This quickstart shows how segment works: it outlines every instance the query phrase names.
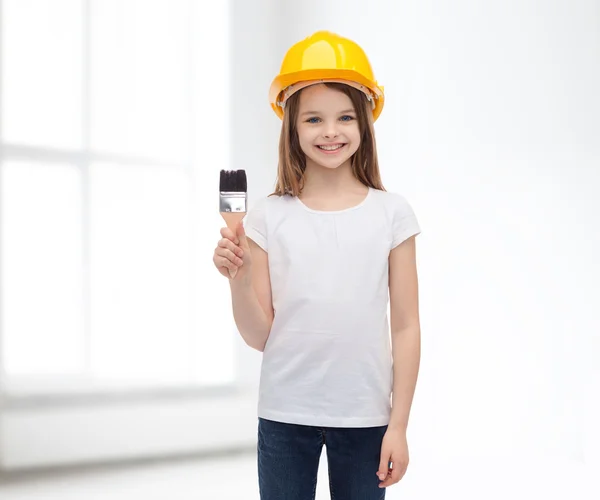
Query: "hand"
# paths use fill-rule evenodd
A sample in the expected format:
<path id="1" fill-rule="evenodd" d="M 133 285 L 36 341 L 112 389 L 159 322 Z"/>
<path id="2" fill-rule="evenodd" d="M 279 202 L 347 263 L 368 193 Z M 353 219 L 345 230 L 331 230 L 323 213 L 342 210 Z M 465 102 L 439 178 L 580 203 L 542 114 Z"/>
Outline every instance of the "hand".
<path id="1" fill-rule="evenodd" d="M 231 280 L 243 280 L 247 282 L 251 282 L 251 270 L 252 264 L 251 257 L 251 253 L 242 223 L 240 222 L 236 227 L 235 233 L 227 227 L 223 227 L 220 231 L 222 238 L 214 252 L 213 261 L 220 273 Z"/>
<path id="2" fill-rule="evenodd" d="M 385 488 L 399 482 L 405 474 L 409 463 L 409 456 L 406 432 L 400 429 L 388 427 L 383 439 L 382 443 L 380 465 L 377 474 L 382 483 L 378 484 L 380 488 Z M 389 462 L 392 462 L 392 468 L 389 468 Z"/>

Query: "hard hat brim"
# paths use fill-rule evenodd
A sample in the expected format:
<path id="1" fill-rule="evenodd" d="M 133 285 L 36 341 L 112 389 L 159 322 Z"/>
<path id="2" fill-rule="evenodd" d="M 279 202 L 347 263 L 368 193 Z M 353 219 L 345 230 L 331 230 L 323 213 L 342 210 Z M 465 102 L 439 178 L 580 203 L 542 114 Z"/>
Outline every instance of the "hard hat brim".
<path id="1" fill-rule="evenodd" d="M 375 106 L 373 110 L 373 119 L 376 120 L 379 116 L 383 108 L 384 102 L 384 96 L 383 87 L 376 82 L 368 80 L 359 73 L 355 71 L 343 69 L 313 69 L 278 75 L 272 82 L 269 93 L 269 100 L 272 108 L 279 118 L 283 118 L 284 112 L 283 108 L 278 103 L 282 92 L 289 86 L 303 81 L 314 80 L 327 80 L 331 79 L 352 81 L 365 86 L 372 92 L 375 100 Z"/>

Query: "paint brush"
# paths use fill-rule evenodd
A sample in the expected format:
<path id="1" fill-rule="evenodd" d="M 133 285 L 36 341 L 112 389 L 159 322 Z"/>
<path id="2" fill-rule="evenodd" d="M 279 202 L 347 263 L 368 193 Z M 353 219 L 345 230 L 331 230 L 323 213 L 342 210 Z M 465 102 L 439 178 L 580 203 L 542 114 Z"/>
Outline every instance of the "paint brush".
<path id="1" fill-rule="evenodd" d="M 236 228 L 238 224 L 244 217 L 247 211 L 247 178 L 245 170 L 221 170 L 220 174 L 219 193 L 219 207 L 220 213 L 228 228 L 236 235 Z M 230 271 L 231 278 L 234 278 L 236 273 Z"/>

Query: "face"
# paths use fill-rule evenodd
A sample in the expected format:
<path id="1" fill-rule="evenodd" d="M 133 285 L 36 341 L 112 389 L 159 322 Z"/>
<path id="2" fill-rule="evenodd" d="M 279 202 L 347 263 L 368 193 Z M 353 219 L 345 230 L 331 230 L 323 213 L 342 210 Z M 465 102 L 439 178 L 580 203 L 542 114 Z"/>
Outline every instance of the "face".
<path id="1" fill-rule="evenodd" d="M 297 120 L 297 128 L 300 145 L 307 159 L 307 167 L 311 164 L 329 169 L 335 169 L 343 165 L 349 165 L 353 154 L 357 151 L 360 144 L 360 134 L 357 116 L 350 98 L 342 92 L 329 88 L 322 84 L 316 84 L 302 90 L 299 100 L 299 108 Z"/>

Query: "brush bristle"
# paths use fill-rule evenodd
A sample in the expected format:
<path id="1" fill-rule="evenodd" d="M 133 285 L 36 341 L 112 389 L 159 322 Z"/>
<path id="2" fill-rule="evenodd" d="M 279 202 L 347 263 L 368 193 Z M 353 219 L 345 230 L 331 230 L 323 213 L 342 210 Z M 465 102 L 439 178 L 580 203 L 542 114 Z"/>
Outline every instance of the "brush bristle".
<path id="1" fill-rule="evenodd" d="M 222 192 L 247 192 L 247 178 L 245 170 L 221 170 L 220 175 L 220 181 L 219 190 Z"/>

